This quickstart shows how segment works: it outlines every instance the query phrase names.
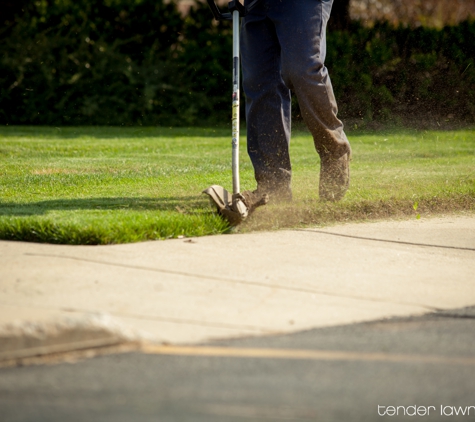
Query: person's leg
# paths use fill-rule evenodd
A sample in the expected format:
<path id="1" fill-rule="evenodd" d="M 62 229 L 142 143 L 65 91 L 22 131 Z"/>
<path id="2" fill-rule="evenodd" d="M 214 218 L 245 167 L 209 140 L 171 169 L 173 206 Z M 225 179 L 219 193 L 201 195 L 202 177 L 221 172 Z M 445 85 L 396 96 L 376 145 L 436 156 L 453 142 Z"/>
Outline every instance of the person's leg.
<path id="1" fill-rule="evenodd" d="M 330 14 L 333 0 L 272 0 L 272 6 L 269 10 L 269 15 L 275 25 L 281 47 L 282 67 L 282 74 L 285 82 L 297 95 L 303 118 L 313 137 L 315 147 L 321 158 L 320 194 L 323 199 L 338 200 L 343 196 L 349 184 L 349 173 L 348 162 L 351 152 L 350 145 L 343 129 L 343 125 L 337 116 L 337 106 L 328 71 L 324 64 L 326 53 L 326 27 Z"/>
<path id="2" fill-rule="evenodd" d="M 272 193 L 276 193 L 286 199 L 290 199 L 291 165 L 289 155 L 290 129 L 290 112 L 291 98 L 289 89 L 285 84 L 281 75 L 281 50 L 274 25 L 267 17 L 268 0 L 262 0 L 260 4 L 256 7 L 243 19 L 241 35 L 241 47 L 243 86 L 246 97 L 246 112 L 248 152 L 253 165 L 258 186 L 258 190 Z"/>

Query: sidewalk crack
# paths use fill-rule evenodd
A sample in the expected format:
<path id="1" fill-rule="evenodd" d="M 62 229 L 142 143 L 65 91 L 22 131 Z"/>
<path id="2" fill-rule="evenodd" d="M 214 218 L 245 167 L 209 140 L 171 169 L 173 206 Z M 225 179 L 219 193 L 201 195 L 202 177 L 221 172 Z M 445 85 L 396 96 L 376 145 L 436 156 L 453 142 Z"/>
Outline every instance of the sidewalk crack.
<path id="1" fill-rule="evenodd" d="M 234 279 L 214 276 L 210 275 L 196 274 L 179 271 L 134 265 L 123 264 L 114 262 L 97 260 L 66 255 L 31 253 L 24 253 L 28 256 L 35 256 L 52 257 L 93 263 L 101 265 L 107 265 L 125 268 L 169 274 L 208 280 L 245 285 L 256 287 L 260 287 L 315 294 L 332 297 L 343 298 L 360 301 L 384 303 L 422 308 L 429 311 L 438 311 L 439 309 L 433 306 L 417 303 L 393 301 L 379 298 L 359 296 L 355 295 L 345 295 L 323 291 L 311 288 L 297 287 L 293 287 L 278 285 L 272 285 L 267 283 Z"/>
<path id="2" fill-rule="evenodd" d="M 450 246 L 428 244 L 413 242 L 395 240 L 375 238 L 354 235 L 350 235 L 319 230 L 313 229 L 295 229 L 295 231 L 309 232 L 329 235 L 348 238 L 381 242 L 400 244 L 404 245 L 417 246 L 436 248 L 449 249 L 471 251 L 475 251 L 475 248 L 464 247 Z"/>

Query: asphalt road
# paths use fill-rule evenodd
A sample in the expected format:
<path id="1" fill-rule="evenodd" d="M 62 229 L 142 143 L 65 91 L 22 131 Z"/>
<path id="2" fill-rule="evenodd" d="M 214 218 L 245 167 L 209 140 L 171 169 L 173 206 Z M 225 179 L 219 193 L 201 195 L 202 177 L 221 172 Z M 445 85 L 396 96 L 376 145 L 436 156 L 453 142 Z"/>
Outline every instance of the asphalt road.
<path id="1" fill-rule="evenodd" d="M 208 346 L 215 356 L 170 355 L 134 353 L 98 357 L 73 364 L 0 369 L 0 421 L 5 422 L 21 421 L 48 422 L 102 421 L 127 422 L 157 421 L 162 422 L 267 421 L 378 421 L 382 419 L 441 421 L 456 420 L 475 421 L 475 307 L 412 318 L 402 318 L 306 331 L 291 335 L 227 340 L 189 349 L 191 354 Z M 420 416 L 402 416 L 404 410 L 410 415 L 416 410 Z M 312 352 L 305 359 L 300 356 L 301 351 Z M 454 416 L 455 412 L 468 411 L 469 415 Z M 393 406 L 399 415 L 390 416 L 394 409 L 386 406 Z M 248 357 L 239 356 L 241 351 L 247 351 Z M 265 357 L 256 357 L 265 349 Z"/>

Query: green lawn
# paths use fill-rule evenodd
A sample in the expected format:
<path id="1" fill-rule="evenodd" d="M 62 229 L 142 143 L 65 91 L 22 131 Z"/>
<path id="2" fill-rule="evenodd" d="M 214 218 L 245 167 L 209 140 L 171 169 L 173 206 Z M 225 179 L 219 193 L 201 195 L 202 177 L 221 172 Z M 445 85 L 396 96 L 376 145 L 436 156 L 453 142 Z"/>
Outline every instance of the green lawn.
<path id="1" fill-rule="evenodd" d="M 0 238 L 57 243 L 104 244 L 222 233 L 229 231 L 228 225 L 211 211 L 207 197 L 200 192 L 211 184 L 219 184 L 231 190 L 230 149 L 229 128 L 85 128 L 1 127 L 0 132 Z M 342 221 L 411 215 L 415 218 L 432 214 L 475 209 L 475 128 L 451 131 L 417 131 L 406 129 L 371 132 L 355 131 L 348 133 L 354 153 L 351 169 L 351 187 L 343 201 L 337 204 L 318 202 L 318 180 L 319 162 L 309 133 L 294 131 L 291 147 L 295 203 L 284 206 L 267 206 L 258 210 L 239 230 L 244 231 L 314 224 L 322 225 Z M 245 150 L 245 140 L 243 136 L 241 148 L 241 185 L 243 190 L 255 188 L 252 169 Z"/>

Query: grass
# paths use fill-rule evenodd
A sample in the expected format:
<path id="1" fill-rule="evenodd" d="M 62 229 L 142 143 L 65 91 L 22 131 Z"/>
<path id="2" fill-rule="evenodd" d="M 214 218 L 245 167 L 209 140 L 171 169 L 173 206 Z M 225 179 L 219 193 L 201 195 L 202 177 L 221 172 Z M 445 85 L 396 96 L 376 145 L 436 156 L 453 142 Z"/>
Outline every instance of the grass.
<path id="1" fill-rule="evenodd" d="M 219 184 L 231 190 L 230 152 L 229 128 L 95 128 L 1 127 L 0 132 L 0 239 L 75 244 L 108 244 L 224 233 L 231 231 L 228 225 L 210 210 L 208 199 L 199 193 L 211 184 Z M 418 131 L 398 128 L 371 132 L 354 131 L 349 134 L 354 154 L 351 169 L 351 187 L 343 201 L 337 204 L 318 202 L 318 176 L 319 164 L 310 135 L 302 130 L 293 134 L 291 149 L 295 203 L 284 206 L 268 206 L 260 209 L 237 230 L 244 231 L 316 224 L 323 225 L 341 221 L 350 221 L 410 215 L 414 217 L 465 210 L 475 211 L 475 128 L 446 131 Z M 242 139 L 241 182 L 243 190 L 255 188 L 252 169 Z"/>

